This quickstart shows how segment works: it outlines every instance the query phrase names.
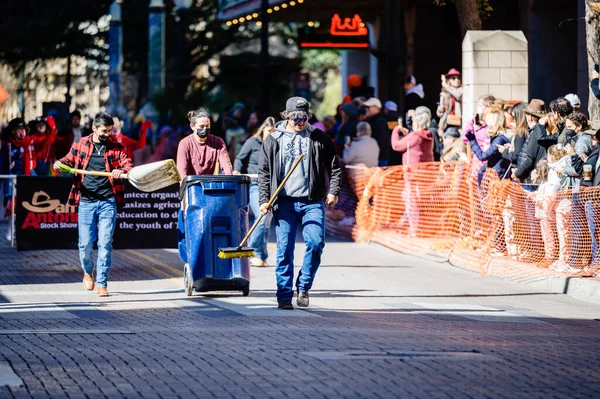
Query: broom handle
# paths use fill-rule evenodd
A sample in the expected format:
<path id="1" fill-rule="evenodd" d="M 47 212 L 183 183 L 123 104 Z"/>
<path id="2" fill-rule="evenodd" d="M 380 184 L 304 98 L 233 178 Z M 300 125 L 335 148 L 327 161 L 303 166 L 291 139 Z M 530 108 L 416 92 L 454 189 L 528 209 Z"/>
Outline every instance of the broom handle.
<path id="1" fill-rule="evenodd" d="M 108 177 L 112 177 L 112 173 L 111 172 L 91 171 L 79 169 L 72 169 L 72 173 L 77 174 L 84 174 L 97 176 Z M 127 174 L 123 174 L 122 173 L 121 178 L 128 178 Z"/>
<path id="2" fill-rule="evenodd" d="M 300 155 L 294 163 L 282 181 L 277 188 L 275 192 L 267 204 L 267 208 L 270 209 L 277 198 L 278 195 L 283 188 L 293 172 L 298 165 L 302 160 L 304 158 L 304 154 L 300 154 Z M 258 225 L 259 223 L 265 215 L 261 213 L 256 220 L 238 247 L 242 247 L 247 242 L 251 235 Z"/>

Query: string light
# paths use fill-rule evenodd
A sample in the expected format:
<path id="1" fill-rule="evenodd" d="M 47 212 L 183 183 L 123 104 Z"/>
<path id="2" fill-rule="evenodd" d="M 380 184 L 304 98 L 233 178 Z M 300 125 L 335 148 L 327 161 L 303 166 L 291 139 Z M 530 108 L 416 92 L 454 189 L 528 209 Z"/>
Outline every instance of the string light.
<path id="1" fill-rule="evenodd" d="M 255 13 L 249 14 L 244 17 L 239 17 L 239 19 L 234 19 L 226 22 L 226 26 L 237 25 L 235 24 L 241 23 L 255 19 L 259 17 L 259 13 Z M 288 7 L 288 3 L 284 3 L 279 6 L 275 6 L 266 10 L 268 14 L 279 11 Z M 290 8 L 298 4 L 303 4 L 305 0 L 292 0 L 289 4 Z M 308 24 L 309 27 L 317 26 L 318 23 L 312 22 L 314 21 L 309 21 Z M 256 25 L 258 26 L 262 26 L 262 22 L 257 20 Z M 120 2 L 124 0 L 122 0 L 116 0 Z"/>

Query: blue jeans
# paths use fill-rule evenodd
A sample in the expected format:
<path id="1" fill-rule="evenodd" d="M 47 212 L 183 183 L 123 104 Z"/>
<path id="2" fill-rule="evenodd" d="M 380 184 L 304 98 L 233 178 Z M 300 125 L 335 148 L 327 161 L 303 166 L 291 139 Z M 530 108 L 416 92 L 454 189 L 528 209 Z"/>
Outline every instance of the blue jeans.
<path id="1" fill-rule="evenodd" d="M 106 287 L 111 264 L 113 234 L 116 222 L 116 199 L 113 197 L 105 200 L 95 201 L 80 201 L 79 207 L 78 222 L 79 239 L 78 244 L 81 265 L 85 273 L 92 275 L 94 270 L 93 255 L 94 241 L 98 240 L 97 268 L 96 282 L 98 286 Z"/>
<path id="2" fill-rule="evenodd" d="M 571 252 L 572 256 L 568 263 L 575 267 L 580 267 L 582 263 L 587 263 L 589 254 L 585 249 L 586 245 L 583 243 L 587 242 L 588 236 L 587 238 L 588 231 L 583 224 L 586 219 L 586 213 L 584 207 L 585 205 L 582 201 L 579 193 L 572 193 L 572 210 L 571 221 L 572 233 Z"/>
<path id="3" fill-rule="evenodd" d="M 271 212 L 263 217 L 250 237 L 249 242 L 250 247 L 254 248 L 256 257 L 264 261 L 266 261 L 268 257 L 267 245 L 272 216 Z M 253 183 L 250 187 L 250 207 L 254 215 L 254 220 L 256 220 L 257 215 L 260 215 L 258 185 Z"/>
<path id="4" fill-rule="evenodd" d="M 591 200 L 587 200 L 585 204 L 585 212 L 588 225 L 589 232 L 591 236 L 591 240 L 592 258 L 591 264 L 595 266 L 600 266 L 600 249 L 598 246 L 598 241 L 600 233 L 598 226 L 600 218 L 600 208 L 598 204 Z"/>
<path id="5" fill-rule="evenodd" d="M 274 218 L 276 225 L 277 253 L 276 264 L 277 297 L 278 302 L 291 301 L 293 297 L 294 259 L 295 242 L 298 223 L 302 223 L 302 233 L 306 247 L 303 263 L 296 282 L 297 292 L 308 292 L 311 288 L 317 271 L 321 261 L 321 257 L 325 244 L 324 237 L 325 217 L 323 201 L 309 201 L 304 199 L 282 198 L 278 202 L 278 209 L 274 213 Z"/>

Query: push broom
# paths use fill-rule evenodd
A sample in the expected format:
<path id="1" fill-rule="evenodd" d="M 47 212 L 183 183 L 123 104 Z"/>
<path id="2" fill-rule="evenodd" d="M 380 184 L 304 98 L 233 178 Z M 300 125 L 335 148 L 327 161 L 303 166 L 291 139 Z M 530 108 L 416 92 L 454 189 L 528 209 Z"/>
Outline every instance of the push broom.
<path id="1" fill-rule="evenodd" d="M 264 216 L 263 214 L 260 214 L 246 235 L 241 242 L 238 247 L 219 248 L 219 252 L 218 257 L 222 259 L 247 258 L 255 256 L 254 249 L 250 247 L 243 247 Z M 267 204 L 267 209 L 270 209 L 293 172 L 304 157 L 302 153 L 296 160 L 284 178 Z"/>

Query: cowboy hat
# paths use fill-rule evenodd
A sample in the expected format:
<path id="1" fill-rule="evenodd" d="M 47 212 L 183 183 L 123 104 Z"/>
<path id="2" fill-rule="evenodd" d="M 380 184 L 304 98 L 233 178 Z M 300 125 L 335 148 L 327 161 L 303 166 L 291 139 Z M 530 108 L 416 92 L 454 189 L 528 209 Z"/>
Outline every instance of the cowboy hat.
<path id="1" fill-rule="evenodd" d="M 546 113 L 545 104 L 543 100 L 537 99 L 532 99 L 528 106 L 524 111 L 526 113 L 537 117 L 540 118 L 544 117 L 545 113 Z"/>
<path id="2" fill-rule="evenodd" d="M 452 68 L 445 74 L 446 78 L 448 78 L 452 76 L 456 76 L 461 77 L 461 72 L 454 68 Z"/>

